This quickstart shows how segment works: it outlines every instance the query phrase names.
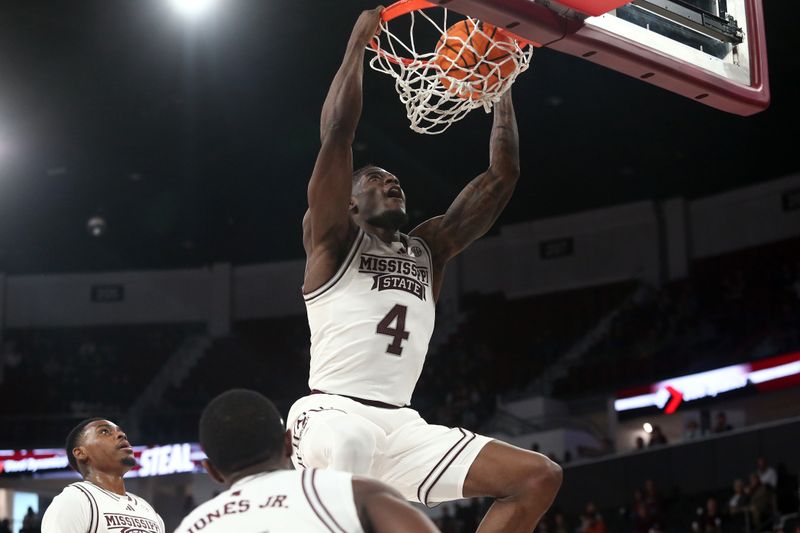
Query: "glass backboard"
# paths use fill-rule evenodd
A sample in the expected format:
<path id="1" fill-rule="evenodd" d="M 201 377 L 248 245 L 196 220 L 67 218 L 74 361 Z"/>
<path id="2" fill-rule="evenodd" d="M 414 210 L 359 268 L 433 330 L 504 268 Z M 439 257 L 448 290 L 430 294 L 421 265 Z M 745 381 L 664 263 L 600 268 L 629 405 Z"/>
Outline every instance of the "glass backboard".
<path id="1" fill-rule="evenodd" d="M 763 10 L 761 0 L 636 0 L 629 2 L 614 0 L 564 0 L 557 2 L 546 0 L 441 0 L 436 2 L 444 7 L 508 29 L 542 46 L 582 58 L 727 112 L 749 116 L 766 108 L 770 100 Z"/>

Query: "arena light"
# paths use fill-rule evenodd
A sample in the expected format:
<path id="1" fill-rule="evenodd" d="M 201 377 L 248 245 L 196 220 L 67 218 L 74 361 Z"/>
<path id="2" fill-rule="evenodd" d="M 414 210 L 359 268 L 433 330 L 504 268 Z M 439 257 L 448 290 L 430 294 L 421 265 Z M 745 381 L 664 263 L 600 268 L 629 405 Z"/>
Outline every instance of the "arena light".
<path id="1" fill-rule="evenodd" d="M 682 403 L 716 396 L 730 391 L 742 389 L 750 385 L 760 386 L 764 385 L 787 386 L 791 384 L 785 379 L 800 376 L 800 351 L 750 363 L 739 364 L 694 374 L 672 378 L 638 389 L 638 393 L 631 394 L 621 393 L 614 403 L 615 411 L 620 412 L 646 408 L 658 408 L 669 414 L 674 413 Z"/>
<path id="2" fill-rule="evenodd" d="M 217 2 L 217 0 L 169 0 L 170 3 L 174 10 L 186 17 L 192 19 L 199 17 L 210 11 Z"/>
<path id="3" fill-rule="evenodd" d="M 800 361 L 781 365 L 751 372 L 749 377 L 751 382 L 758 384 L 798 374 L 800 374 Z"/>
<path id="4" fill-rule="evenodd" d="M 652 425 L 648 422 L 645 422 L 643 425 L 643 430 L 647 433 L 649 434 L 652 433 L 653 429 Z"/>

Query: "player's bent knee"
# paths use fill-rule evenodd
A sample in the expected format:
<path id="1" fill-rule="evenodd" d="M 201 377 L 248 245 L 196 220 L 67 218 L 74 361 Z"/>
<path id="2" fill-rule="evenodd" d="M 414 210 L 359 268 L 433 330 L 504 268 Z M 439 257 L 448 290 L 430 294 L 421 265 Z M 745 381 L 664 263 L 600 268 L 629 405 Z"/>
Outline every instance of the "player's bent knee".
<path id="1" fill-rule="evenodd" d="M 557 463 L 542 455 L 537 454 L 531 456 L 528 467 L 525 470 L 526 474 L 525 479 L 520 490 L 521 495 L 527 494 L 534 498 L 543 496 L 545 494 L 554 494 L 558 492 L 563 480 L 563 472 L 561 467 Z"/>

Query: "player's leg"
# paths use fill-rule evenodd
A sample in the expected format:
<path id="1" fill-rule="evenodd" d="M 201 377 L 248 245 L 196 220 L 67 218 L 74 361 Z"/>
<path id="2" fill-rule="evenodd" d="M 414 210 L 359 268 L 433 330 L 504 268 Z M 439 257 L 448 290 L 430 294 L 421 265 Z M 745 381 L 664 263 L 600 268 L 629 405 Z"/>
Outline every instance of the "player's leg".
<path id="1" fill-rule="evenodd" d="M 364 475 L 368 473 L 372 464 L 376 449 L 383 436 L 382 430 L 370 421 L 355 414 L 338 409 L 313 409 L 303 413 L 298 417 L 292 428 L 292 435 L 294 450 L 293 461 L 298 468 L 329 468 Z"/>
<path id="2" fill-rule="evenodd" d="M 463 486 L 463 497 L 491 497 L 495 500 L 480 525 L 478 532 L 530 533 L 551 505 L 561 485 L 562 473 L 559 466 L 543 455 L 512 446 L 495 440 L 484 446 L 470 467 Z"/>
<path id="3" fill-rule="evenodd" d="M 406 420 L 387 436 L 383 453 L 379 454 L 372 470 L 375 476 L 399 490 L 407 499 L 420 502 L 427 506 L 468 497 L 491 497 L 496 500 L 481 524 L 480 532 L 521 532 L 530 533 L 552 503 L 561 483 L 561 468 L 543 455 L 518 448 L 463 429 L 428 424 L 411 409 L 403 409 Z"/>
<path id="4" fill-rule="evenodd" d="M 491 439 L 464 429 L 428 424 L 413 410 L 404 408 L 405 413 L 397 413 L 405 418 L 387 436 L 383 453 L 378 455 L 372 469 L 374 476 L 398 490 L 407 499 L 431 507 L 443 502 L 461 499 L 465 479 L 471 466 L 482 449 Z"/>

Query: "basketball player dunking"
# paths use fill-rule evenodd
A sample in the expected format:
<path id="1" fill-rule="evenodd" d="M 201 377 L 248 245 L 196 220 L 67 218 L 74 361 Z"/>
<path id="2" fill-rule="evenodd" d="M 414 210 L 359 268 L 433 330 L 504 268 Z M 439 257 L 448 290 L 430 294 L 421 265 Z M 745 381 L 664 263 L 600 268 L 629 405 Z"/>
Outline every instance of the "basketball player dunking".
<path id="1" fill-rule="evenodd" d="M 407 221 L 405 196 L 397 176 L 374 165 L 353 171 L 351 147 L 361 112 L 364 50 L 378 28 L 381 8 L 364 12 L 355 24 L 341 65 L 328 92 L 321 114 L 321 147 L 308 188 L 309 208 L 303 220 L 303 236 L 307 259 L 303 290 L 311 333 L 310 394 L 293 404 L 288 419 L 294 443 L 293 461 L 298 468 L 331 468 L 374 477 L 397 489 L 405 498 L 428 505 L 468 497 L 495 498 L 478 531 L 530 532 L 551 505 L 563 479 L 560 468 L 546 457 L 458 428 L 429 425 L 408 405 L 423 365 L 435 318 L 435 303 L 441 287 L 446 263 L 489 230 L 512 195 L 519 173 L 517 128 L 510 93 L 495 105 L 489 168 L 466 186 L 444 215 L 425 221 L 407 236 L 398 231 Z"/>

